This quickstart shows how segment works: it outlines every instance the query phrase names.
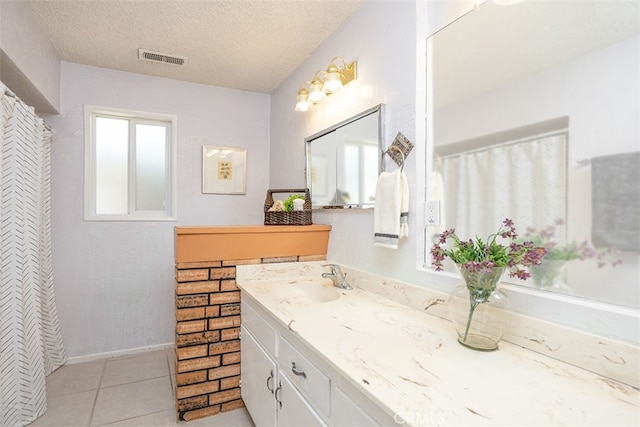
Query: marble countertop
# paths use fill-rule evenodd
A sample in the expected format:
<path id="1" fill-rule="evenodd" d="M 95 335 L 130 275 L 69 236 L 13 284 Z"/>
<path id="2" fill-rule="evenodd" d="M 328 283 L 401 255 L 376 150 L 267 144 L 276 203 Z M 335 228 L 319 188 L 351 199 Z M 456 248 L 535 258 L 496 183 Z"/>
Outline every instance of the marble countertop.
<path id="1" fill-rule="evenodd" d="M 448 321 L 357 287 L 352 290 L 339 290 L 333 287 L 330 280 L 321 277 L 323 263 L 299 263 L 238 266 L 236 281 L 243 292 L 249 295 L 305 342 L 323 359 L 396 420 L 407 425 L 509 425 L 640 426 L 640 392 L 632 387 L 557 360 L 503 341 L 496 352 L 479 352 L 464 347 L 457 342 L 454 328 Z M 339 298 L 326 302 L 315 302 L 294 290 L 311 279 L 339 293 Z"/>

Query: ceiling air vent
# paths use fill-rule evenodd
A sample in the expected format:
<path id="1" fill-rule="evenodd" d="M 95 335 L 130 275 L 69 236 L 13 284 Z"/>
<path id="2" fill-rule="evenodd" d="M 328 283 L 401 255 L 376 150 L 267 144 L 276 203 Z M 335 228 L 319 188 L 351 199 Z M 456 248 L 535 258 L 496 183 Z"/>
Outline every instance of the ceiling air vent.
<path id="1" fill-rule="evenodd" d="M 182 57 L 174 55 L 157 52 L 152 51 L 144 49 L 139 49 L 139 59 L 148 61 L 152 62 L 156 62 L 175 65 L 181 66 L 185 66 L 187 62 L 187 57 Z"/>

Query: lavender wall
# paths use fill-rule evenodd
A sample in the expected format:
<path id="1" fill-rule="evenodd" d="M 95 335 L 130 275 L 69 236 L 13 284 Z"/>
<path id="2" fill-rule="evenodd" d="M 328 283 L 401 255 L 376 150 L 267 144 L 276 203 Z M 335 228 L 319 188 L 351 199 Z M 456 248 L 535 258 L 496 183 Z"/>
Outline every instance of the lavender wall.
<path id="1" fill-rule="evenodd" d="M 263 220 L 262 208 L 267 188 L 269 149 L 269 96 L 194 84 L 63 62 L 61 85 L 62 93 L 60 115 L 46 117 L 54 132 L 52 151 L 52 199 L 53 257 L 57 304 L 64 341 L 70 357 L 172 343 L 174 339 L 174 287 L 173 230 L 176 225 L 260 224 Z M 178 185 L 178 222 L 87 222 L 83 221 L 84 104 L 177 115 L 178 153 L 177 165 Z M 226 195 L 201 194 L 201 160 L 202 144 L 247 148 L 247 195 Z"/>

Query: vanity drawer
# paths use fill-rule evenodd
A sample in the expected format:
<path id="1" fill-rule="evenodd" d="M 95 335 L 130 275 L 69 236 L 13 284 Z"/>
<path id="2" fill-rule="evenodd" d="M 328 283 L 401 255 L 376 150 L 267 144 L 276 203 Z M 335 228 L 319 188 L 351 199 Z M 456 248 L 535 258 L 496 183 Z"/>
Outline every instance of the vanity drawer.
<path id="1" fill-rule="evenodd" d="M 306 396 L 313 407 L 328 417 L 330 416 L 330 399 L 331 383 L 329 378 L 304 356 L 298 350 L 295 346 L 285 339 L 280 336 L 279 349 L 279 368 L 294 385 Z"/>
<path id="2" fill-rule="evenodd" d="M 276 332 L 251 306 L 244 302 L 241 302 L 241 322 L 243 326 L 249 330 L 271 357 L 275 359 L 276 351 Z"/>

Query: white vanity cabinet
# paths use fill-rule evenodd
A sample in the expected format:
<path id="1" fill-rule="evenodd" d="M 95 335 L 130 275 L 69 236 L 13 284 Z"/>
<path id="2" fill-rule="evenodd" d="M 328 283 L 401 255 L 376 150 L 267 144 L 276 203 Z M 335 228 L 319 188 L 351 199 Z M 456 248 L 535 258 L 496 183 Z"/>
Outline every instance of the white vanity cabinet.
<path id="1" fill-rule="evenodd" d="M 245 405 L 252 416 L 257 427 L 276 426 L 276 417 L 277 403 L 275 398 L 277 367 L 275 362 L 246 328 L 242 325 L 241 332 L 241 392 Z"/>
<path id="2" fill-rule="evenodd" d="M 254 301 L 250 297 L 243 295 L 242 302 L 241 364 L 241 389 L 244 402 L 256 426 L 299 427 L 319 427 L 326 426 L 345 427 L 393 425 L 389 422 L 379 423 L 371 415 L 372 411 L 379 414 L 380 409 L 357 392 L 352 385 L 346 384 L 339 374 L 312 354 L 308 348 L 299 342 L 299 338 L 282 326 Z M 358 403 L 352 399 L 357 394 Z"/>
<path id="3" fill-rule="evenodd" d="M 302 425 L 312 427 L 322 427 L 326 425 L 288 378 L 288 374 L 282 371 L 283 367 L 279 365 L 277 356 L 281 338 L 274 328 L 248 304 L 242 302 L 241 349 L 241 391 L 244 402 L 257 427 L 298 427 Z M 306 372 L 293 369 L 291 376 L 303 378 L 307 376 Z M 292 363 L 294 367 L 299 366 L 309 371 L 311 367 L 308 363 L 296 364 L 295 359 Z M 327 388 L 327 401 L 330 396 Z M 293 350 L 288 349 L 287 355 Z"/>

